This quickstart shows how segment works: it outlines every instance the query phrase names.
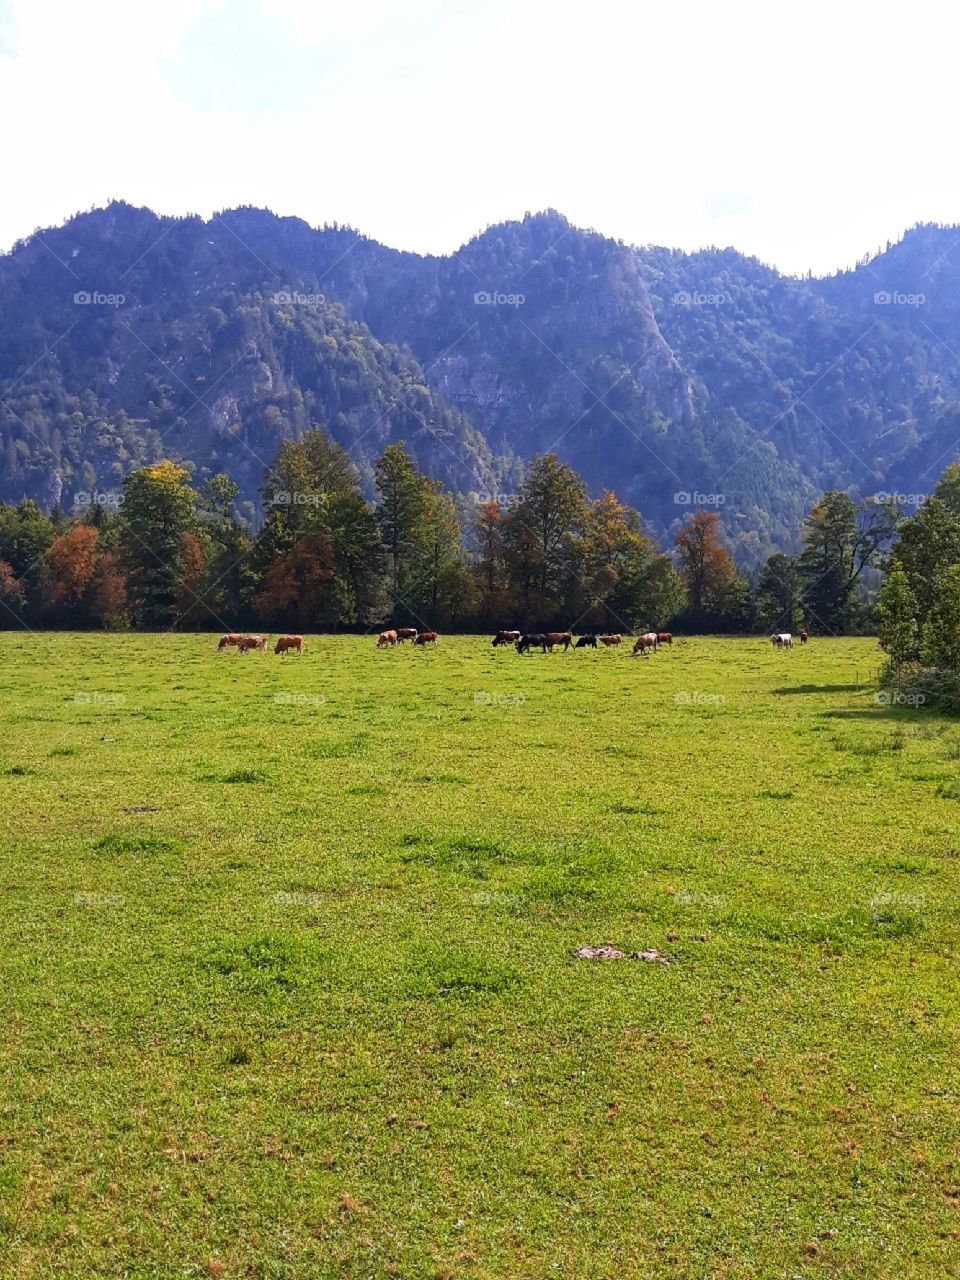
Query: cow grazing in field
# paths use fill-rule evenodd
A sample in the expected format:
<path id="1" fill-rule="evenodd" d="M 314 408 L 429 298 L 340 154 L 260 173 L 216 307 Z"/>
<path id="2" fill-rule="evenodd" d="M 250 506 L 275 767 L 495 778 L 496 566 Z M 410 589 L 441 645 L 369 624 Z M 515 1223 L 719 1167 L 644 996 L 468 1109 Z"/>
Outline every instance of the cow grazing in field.
<path id="1" fill-rule="evenodd" d="M 219 651 L 223 651 L 231 647 L 238 647 L 243 637 L 240 633 L 228 633 L 221 636 L 217 647 Z"/>
<path id="2" fill-rule="evenodd" d="M 552 652 L 554 648 L 560 646 L 565 652 L 570 648 L 573 643 L 573 635 L 569 632 L 549 632 L 544 635 L 545 649 Z"/>
<path id="3" fill-rule="evenodd" d="M 653 632 L 648 632 L 639 636 L 633 648 L 633 655 L 639 654 L 646 657 L 648 650 L 656 651 L 658 647 L 658 640 L 657 633 Z"/>
<path id="4" fill-rule="evenodd" d="M 666 632 L 659 632 L 657 635 L 658 647 L 665 644 L 672 646 L 672 633 Z"/>
<path id="5" fill-rule="evenodd" d="M 413 641 L 414 645 L 423 646 L 430 644 L 437 645 L 439 637 L 435 631 L 425 631 L 418 634 Z"/>
<path id="6" fill-rule="evenodd" d="M 376 644 L 377 648 L 395 647 L 399 642 L 397 632 L 393 628 L 382 632 L 378 637 Z"/>
<path id="7" fill-rule="evenodd" d="M 602 635 L 598 637 L 599 641 L 604 645 L 609 647 L 616 646 L 620 646 L 622 642 L 622 635 L 618 633 L 614 634 Z"/>
<path id="8" fill-rule="evenodd" d="M 515 644 L 521 637 L 521 632 L 517 630 L 504 630 L 497 633 L 494 637 L 492 643 L 494 647 L 505 645 Z"/>
<path id="9" fill-rule="evenodd" d="M 809 639 L 809 635 L 807 631 L 800 631 L 800 635 L 799 637 L 801 645 L 807 643 Z"/>
<path id="10" fill-rule="evenodd" d="M 597 637 L 594 635 L 583 635 L 578 638 L 575 645 L 576 649 L 590 647 L 596 649 L 597 645 Z"/>
<path id="11" fill-rule="evenodd" d="M 267 647 L 268 637 L 263 635 L 254 635 L 252 636 L 241 636 L 237 644 L 238 652 L 243 653 L 250 651 L 256 651 L 265 652 Z"/>
<path id="12" fill-rule="evenodd" d="M 546 654 L 546 638 L 544 634 L 540 633 L 529 633 L 521 636 L 515 643 L 518 654 L 522 654 L 536 647 L 541 647 L 542 651 Z"/>
<path id="13" fill-rule="evenodd" d="M 419 631 L 415 628 L 396 628 L 397 643 L 402 643 L 407 640 L 412 640 L 416 642 Z"/>
<path id="14" fill-rule="evenodd" d="M 302 635 L 286 635 L 279 637 L 276 643 L 274 653 L 282 655 L 289 651 L 295 652 L 302 655 L 304 642 Z"/>
<path id="15" fill-rule="evenodd" d="M 771 636 L 771 641 L 775 649 L 779 650 L 786 649 L 792 649 L 793 646 L 792 633 L 777 633 Z"/>

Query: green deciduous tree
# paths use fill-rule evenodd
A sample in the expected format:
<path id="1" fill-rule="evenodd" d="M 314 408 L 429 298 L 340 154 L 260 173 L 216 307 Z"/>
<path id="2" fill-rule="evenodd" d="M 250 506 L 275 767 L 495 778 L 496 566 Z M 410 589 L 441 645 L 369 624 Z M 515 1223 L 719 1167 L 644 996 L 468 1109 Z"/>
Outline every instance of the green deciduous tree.
<path id="1" fill-rule="evenodd" d="M 895 562 L 877 594 L 878 639 L 880 646 L 888 655 L 891 666 L 896 667 L 916 657 L 918 645 L 917 605 L 906 574 L 901 566 Z"/>
<path id="2" fill-rule="evenodd" d="M 182 610 L 178 603 L 180 589 L 187 575 L 187 546 L 185 535 L 193 531 L 195 524 L 195 494 L 189 485 L 187 471 L 169 460 L 131 472 L 124 484 L 124 500 L 119 533 L 120 547 L 127 578 L 127 592 L 136 625 L 148 629 L 166 629 L 177 622 Z"/>
<path id="3" fill-rule="evenodd" d="M 931 593 L 932 599 L 921 633 L 921 655 L 924 663 L 941 671 L 960 672 L 960 565 L 950 565 L 940 571 L 933 580 Z"/>

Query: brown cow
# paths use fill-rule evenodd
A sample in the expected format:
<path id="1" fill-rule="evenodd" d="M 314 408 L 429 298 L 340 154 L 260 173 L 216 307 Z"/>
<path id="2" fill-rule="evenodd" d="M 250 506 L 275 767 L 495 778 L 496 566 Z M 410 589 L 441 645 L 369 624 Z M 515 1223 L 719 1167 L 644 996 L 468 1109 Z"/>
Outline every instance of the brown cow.
<path id="1" fill-rule="evenodd" d="M 302 654 L 304 641 L 302 635 L 287 635 L 278 637 L 274 652 L 281 655 L 289 651 L 294 651 L 298 654 Z"/>
<path id="2" fill-rule="evenodd" d="M 419 631 L 415 628 L 396 628 L 397 643 L 401 643 L 409 639 L 415 642 Z"/>
<path id="3" fill-rule="evenodd" d="M 241 636 L 238 641 L 237 646 L 239 652 L 244 653 L 248 651 L 258 651 L 265 652 L 267 644 L 267 637 L 263 635 L 255 635 L 251 636 Z"/>
<path id="4" fill-rule="evenodd" d="M 647 656 L 647 650 L 651 649 L 655 652 L 658 647 L 657 633 L 649 632 L 638 637 L 633 649 L 633 655 L 639 653 L 643 656 Z"/>
<path id="5" fill-rule="evenodd" d="M 228 648 L 238 646 L 243 638 L 240 633 L 230 633 L 222 635 L 217 645 L 218 651 L 223 651 Z"/>
<path id="6" fill-rule="evenodd" d="M 620 646 L 622 642 L 622 634 L 610 634 L 608 635 L 602 635 L 598 637 L 599 641 L 606 646 Z"/>
<path id="7" fill-rule="evenodd" d="M 425 631 L 418 634 L 413 641 L 414 645 L 424 646 L 430 642 L 436 647 L 439 638 L 438 633 L 431 631 Z"/>
<path id="8" fill-rule="evenodd" d="M 544 634 L 544 645 L 546 649 L 552 652 L 555 646 L 562 646 L 565 653 L 573 642 L 573 636 L 571 632 L 549 632 Z"/>
<path id="9" fill-rule="evenodd" d="M 799 640 L 801 644 L 805 644 L 809 641 L 809 636 L 808 632 L 804 630 L 800 632 Z"/>
<path id="10" fill-rule="evenodd" d="M 666 632 L 659 632 L 657 635 L 657 639 L 658 647 L 663 644 L 672 645 L 672 633 Z"/>
<path id="11" fill-rule="evenodd" d="M 396 630 L 390 629 L 379 634 L 376 647 L 380 648 L 396 646 L 399 642 Z"/>
<path id="12" fill-rule="evenodd" d="M 521 637 L 521 632 L 518 630 L 504 630 L 498 632 L 494 637 L 492 643 L 494 647 L 505 645 L 515 644 Z"/>

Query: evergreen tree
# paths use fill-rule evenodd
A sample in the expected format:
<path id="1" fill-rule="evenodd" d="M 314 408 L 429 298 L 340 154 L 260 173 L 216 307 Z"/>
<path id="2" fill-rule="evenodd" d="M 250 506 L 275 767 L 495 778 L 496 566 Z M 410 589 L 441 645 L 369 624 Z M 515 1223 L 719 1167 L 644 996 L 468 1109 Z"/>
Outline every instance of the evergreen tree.
<path id="1" fill-rule="evenodd" d="M 835 634 L 842 634 L 850 628 L 855 606 L 855 585 L 866 567 L 880 564 L 883 549 L 895 532 L 898 516 L 896 509 L 891 503 L 868 502 L 858 508 L 846 492 L 834 490 L 827 493 L 813 507 L 806 521 L 803 534 L 804 548 L 799 561 L 799 571 L 803 589 L 803 605 L 813 624 Z"/>
<path id="2" fill-rule="evenodd" d="M 379 503 L 376 511 L 383 544 L 388 560 L 389 580 L 394 608 L 410 612 L 408 601 L 417 578 L 424 552 L 424 517 L 429 498 L 428 486 L 402 441 L 387 447 L 375 466 Z"/>
<path id="3" fill-rule="evenodd" d="M 587 505 L 585 484 L 576 472 L 551 453 L 535 458 L 517 496 L 517 501 L 504 522 L 504 537 L 509 578 L 517 594 L 520 609 L 527 624 L 561 618 L 576 584 L 577 545 Z"/>

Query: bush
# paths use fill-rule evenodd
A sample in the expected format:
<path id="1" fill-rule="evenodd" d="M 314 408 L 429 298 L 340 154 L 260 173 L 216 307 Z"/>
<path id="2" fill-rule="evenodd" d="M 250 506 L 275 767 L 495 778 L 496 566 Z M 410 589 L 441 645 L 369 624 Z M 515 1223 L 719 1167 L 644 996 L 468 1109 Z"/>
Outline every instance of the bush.
<path id="1" fill-rule="evenodd" d="M 937 707 L 941 710 L 953 713 L 960 713 L 960 672 L 942 670 L 924 666 L 918 662 L 896 664 L 889 662 L 880 674 L 880 695 L 887 695 L 884 700 L 894 705 Z"/>

